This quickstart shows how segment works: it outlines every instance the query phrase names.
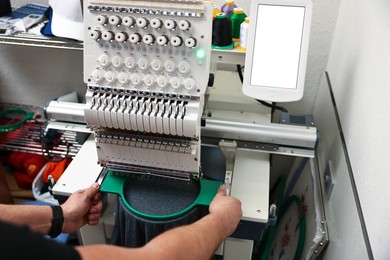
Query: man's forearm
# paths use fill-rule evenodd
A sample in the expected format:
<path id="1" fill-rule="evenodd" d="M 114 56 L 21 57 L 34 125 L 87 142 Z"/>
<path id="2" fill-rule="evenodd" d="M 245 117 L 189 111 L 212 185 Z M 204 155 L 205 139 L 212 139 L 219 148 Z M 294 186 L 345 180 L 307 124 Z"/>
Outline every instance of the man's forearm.
<path id="1" fill-rule="evenodd" d="M 40 232 L 44 234 L 48 233 L 51 227 L 52 217 L 52 209 L 48 206 L 21 205 L 6 205 L 0 204 L 0 220 L 18 225 L 28 225 L 32 230 Z"/>
<path id="2" fill-rule="evenodd" d="M 164 257 L 171 259 L 209 259 L 214 253 L 225 238 L 228 231 L 226 229 L 226 225 L 224 225 L 224 220 L 217 215 L 209 214 L 193 224 L 176 228 L 166 232 L 160 235 L 151 241 L 145 246 L 145 250 L 154 252 L 154 255 Z"/>
<path id="3" fill-rule="evenodd" d="M 102 259 L 141 259 L 156 260 L 163 259 L 180 260 L 184 259 L 189 260 L 205 260 L 210 259 L 224 238 L 227 232 L 226 228 L 225 221 L 216 215 L 210 214 L 193 224 L 175 228 L 160 235 L 141 248 L 127 248 L 108 245 L 95 245 L 76 248 L 82 257 L 82 259 L 93 259 L 97 260 Z"/>
<path id="4" fill-rule="evenodd" d="M 108 245 L 101 245 L 80 247 L 76 247 L 83 260 L 92 259 L 96 260 L 105 259 L 145 259 L 149 260 L 170 259 L 206 260 L 211 258 L 223 240 L 228 236 L 234 232 L 242 216 L 241 204 L 239 200 L 226 196 L 226 190 L 225 186 L 221 186 L 209 207 L 209 214 L 196 222 L 190 225 L 174 228 L 158 236 L 143 247 L 139 248 L 127 248 Z"/>

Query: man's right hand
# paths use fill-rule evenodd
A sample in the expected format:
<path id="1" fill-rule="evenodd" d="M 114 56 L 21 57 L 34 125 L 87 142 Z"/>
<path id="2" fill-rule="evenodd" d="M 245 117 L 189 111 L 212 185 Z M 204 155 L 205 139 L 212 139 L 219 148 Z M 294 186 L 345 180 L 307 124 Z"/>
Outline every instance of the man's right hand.
<path id="1" fill-rule="evenodd" d="M 226 238 L 233 233 L 237 227 L 242 216 L 241 202 L 237 199 L 232 197 L 227 196 L 226 188 L 223 184 L 218 190 L 214 198 L 210 204 L 209 209 L 209 213 L 217 216 L 221 219 L 221 224 L 225 224 L 226 232 Z"/>

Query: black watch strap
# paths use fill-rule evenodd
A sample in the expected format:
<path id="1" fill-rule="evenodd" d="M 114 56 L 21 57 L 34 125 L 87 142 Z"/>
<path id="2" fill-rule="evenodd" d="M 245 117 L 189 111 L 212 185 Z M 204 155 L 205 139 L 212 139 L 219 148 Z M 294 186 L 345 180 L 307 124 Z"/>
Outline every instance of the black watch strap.
<path id="1" fill-rule="evenodd" d="M 62 228 L 64 220 L 63 213 L 61 206 L 51 206 L 51 208 L 53 212 L 52 225 L 50 230 L 48 234 L 51 238 L 55 238 L 56 237 L 62 233 Z"/>

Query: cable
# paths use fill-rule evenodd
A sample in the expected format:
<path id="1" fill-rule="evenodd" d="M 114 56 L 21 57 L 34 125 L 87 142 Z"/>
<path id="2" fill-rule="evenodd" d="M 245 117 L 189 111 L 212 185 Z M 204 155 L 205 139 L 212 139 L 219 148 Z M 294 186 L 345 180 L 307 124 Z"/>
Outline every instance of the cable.
<path id="1" fill-rule="evenodd" d="M 240 64 L 235 65 L 237 66 L 237 70 L 241 83 L 243 83 L 243 79 L 242 68 Z"/>
<path id="2" fill-rule="evenodd" d="M 288 110 L 283 107 L 276 105 L 273 103 L 268 103 L 264 101 L 260 100 L 255 99 L 257 100 L 255 101 L 257 101 L 263 105 L 273 109 L 280 110 L 280 111 L 288 113 Z"/>
<path id="3" fill-rule="evenodd" d="M 276 105 L 273 103 L 269 103 L 261 100 L 255 99 L 255 100 L 263 105 L 272 109 L 279 110 L 283 112 L 289 113 L 288 112 L 288 110 L 286 108 Z M 240 64 L 237 64 L 237 70 L 241 83 L 243 83 L 243 79 L 242 68 Z"/>

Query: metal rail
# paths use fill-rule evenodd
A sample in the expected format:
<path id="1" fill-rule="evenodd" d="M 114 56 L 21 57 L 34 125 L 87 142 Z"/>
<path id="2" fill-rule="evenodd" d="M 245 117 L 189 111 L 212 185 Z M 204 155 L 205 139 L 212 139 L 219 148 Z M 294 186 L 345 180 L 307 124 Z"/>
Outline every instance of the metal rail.
<path id="1" fill-rule="evenodd" d="M 63 38 L 55 37 L 38 36 L 33 34 L 25 33 L 21 32 L 17 32 L 10 35 L 0 35 L 0 43 L 2 44 L 15 45 L 26 46 L 41 47 L 61 49 L 83 50 L 83 43 L 78 41 Z"/>

